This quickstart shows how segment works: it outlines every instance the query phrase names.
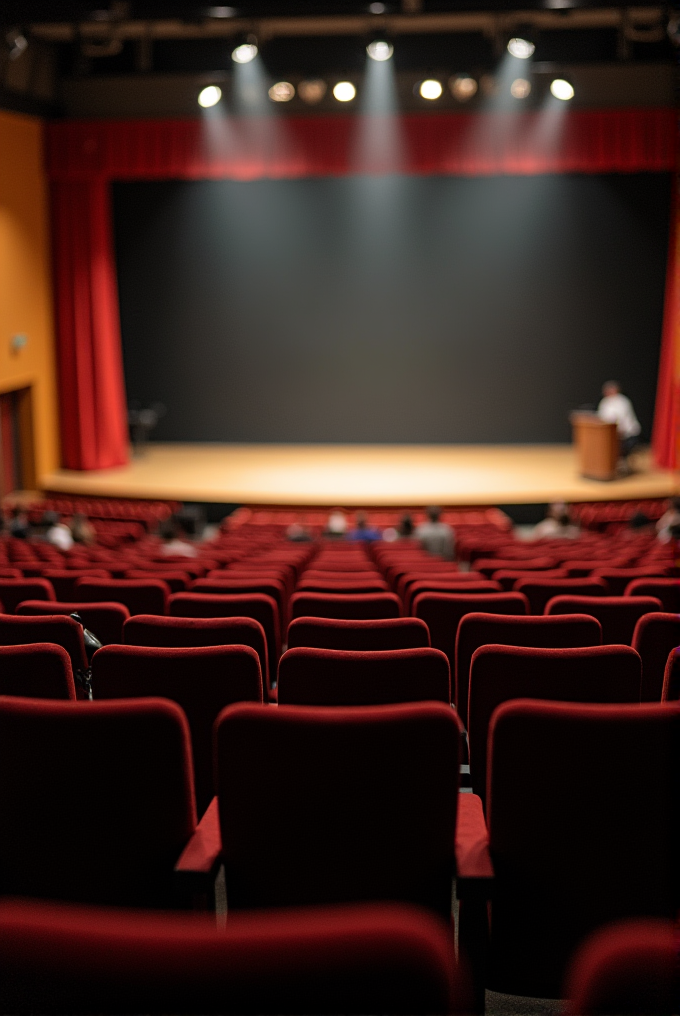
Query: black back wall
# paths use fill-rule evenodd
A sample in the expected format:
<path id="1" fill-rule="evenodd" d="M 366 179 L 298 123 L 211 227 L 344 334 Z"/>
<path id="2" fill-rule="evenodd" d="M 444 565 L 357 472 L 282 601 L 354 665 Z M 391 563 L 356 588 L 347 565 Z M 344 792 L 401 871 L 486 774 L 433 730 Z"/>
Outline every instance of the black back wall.
<path id="1" fill-rule="evenodd" d="M 114 187 L 114 210 L 127 395 L 145 405 L 160 400 L 169 409 L 154 435 L 158 440 L 273 442 L 557 442 L 569 440 L 568 410 L 598 400 L 602 381 L 616 377 L 633 400 L 646 436 L 651 432 L 661 329 L 670 201 L 670 176 L 642 174 L 613 176 L 565 175 L 497 178 L 357 177 L 287 180 L 118 183 Z"/>

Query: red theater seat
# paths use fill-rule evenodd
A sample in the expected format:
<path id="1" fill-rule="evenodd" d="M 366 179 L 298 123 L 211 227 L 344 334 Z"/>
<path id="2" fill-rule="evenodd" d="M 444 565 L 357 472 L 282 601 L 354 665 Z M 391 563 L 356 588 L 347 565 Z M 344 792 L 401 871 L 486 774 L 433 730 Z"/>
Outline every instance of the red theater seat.
<path id="1" fill-rule="evenodd" d="M 19 696 L 29 698 L 64 699 L 76 700 L 76 693 L 71 663 L 68 653 L 58 644 L 46 643 L 21 644 L 0 647 L 0 696 Z"/>
<path id="2" fill-rule="evenodd" d="M 196 818 L 189 727 L 180 707 L 167 700 L 77 703 L 6 697 L 0 703 L 0 895 L 29 896 L 125 906 L 178 906 L 172 868 L 195 829 Z"/>
<path id="3" fill-rule="evenodd" d="M 258 655 L 251 647 L 243 645 L 175 648 L 141 647 L 125 645 L 105 647 L 95 653 L 92 664 L 93 693 L 96 700 L 109 699 L 156 697 L 170 698 L 182 708 L 188 720 L 192 738 L 197 805 L 201 815 L 214 795 L 212 773 L 212 730 L 215 719 L 224 707 L 238 701 L 263 702 L 262 679 Z"/>
<path id="4" fill-rule="evenodd" d="M 34 616 L 12 615 L 0 615 L 0 646 L 16 646 L 40 643 L 52 643 L 62 647 L 67 653 L 74 671 L 87 670 L 88 664 L 81 625 L 71 618 L 63 615 Z"/>
<path id="5" fill-rule="evenodd" d="M 432 700 L 449 704 L 451 700 L 449 663 L 444 653 L 431 648 L 405 649 L 372 652 L 307 648 L 288 649 L 279 662 L 278 681 L 278 700 L 280 705 L 345 706 L 375 705 Z"/>
<path id="6" fill-rule="evenodd" d="M 636 624 L 632 645 L 640 655 L 642 662 L 642 701 L 658 702 L 661 698 L 664 681 L 664 674 L 669 653 L 680 645 L 680 616 L 674 613 L 654 613 L 641 617 Z"/>
<path id="7" fill-rule="evenodd" d="M 640 703 L 641 665 L 638 654 L 631 647 L 610 645 L 559 649 L 486 644 L 475 650 L 470 667 L 468 725 L 471 776 L 473 792 L 485 799 L 487 772 L 487 736 L 492 715 L 498 706 L 511 699 L 526 698 L 560 701 L 600 703 Z"/>
<path id="8" fill-rule="evenodd" d="M 659 565 L 624 568 L 601 567 L 592 573 L 592 576 L 601 578 L 606 582 L 610 596 L 623 596 L 626 588 L 631 581 L 637 578 L 648 577 L 662 577 L 667 575 L 667 569 L 661 562 Z"/>
<path id="9" fill-rule="evenodd" d="M 535 572 L 528 571 L 519 567 L 512 569 L 501 569 L 493 573 L 492 580 L 500 584 L 502 590 L 507 591 L 512 591 L 517 581 L 523 579 L 530 579 L 535 577 Z M 570 577 L 567 570 L 562 568 L 556 568 L 542 571 L 540 573 L 542 579 L 561 579 Z"/>
<path id="10" fill-rule="evenodd" d="M 355 620 L 300 617 L 291 622 L 288 629 L 287 641 L 289 649 L 300 647 L 343 650 L 374 651 L 428 647 L 430 643 L 428 627 L 422 620 L 414 618 L 395 618 L 372 620 Z"/>
<path id="11" fill-rule="evenodd" d="M 546 998 L 558 998 L 567 964 L 578 944 L 592 931 L 609 922 L 636 917 L 674 918 L 679 908 L 678 865 L 680 826 L 668 818 L 676 813 L 680 790 L 680 773 L 677 762 L 680 739 L 680 707 L 663 705 L 581 705 L 518 700 L 501 705 L 494 714 L 489 734 L 489 773 L 487 809 L 491 856 L 495 859 L 495 876 L 490 914 L 490 948 L 487 987 L 495 991 Z"/>
<path id="12" fill-rule="evenodd" d="M 452 936 L 437 918 L 414 908 L 389 904 L 368 904 L 331 908 L 230 914 L 225 927 L 216 928 L 214 916 L 153 913 L 11 900 L 0 903 L 0 1004 L 3 1012 L 134 1014 L 140 1013 L 232 1014 L 363 1014 L 367 1013 L 444 1014 L 469 1012 L 469 986 L 463 970 L 458 968 Z"/>
<path id="13" fill-rule="evenodd" d="M 601 628 L 597 620 L 589 616 L 579 615 L 552 617 L 520 616 L 516 617 L 481 613 L 470 613 L 460 621 L 456 643 L 454 679 L 457 709 L 461 718 L 468 718 L 468 688 L 471 662 L 475 652 L 480 646 L 492 644 L 560 649 L 602 645 Z"/>
<path id="14" fill-rule="evenodd" d="M 21 603 L 17 608 L 17 615 L 34 616 L 78 613 L 85 627 L 93 633 L 104 645 L 121 643 L 124 622 L 130 617 L 127 607 L 117 602 L 93 603 L 74 602 L 68 603 L 51 601 L 29 600 Z"/>
<path id="15" fill-rule="evenodd" d="M 551 556 L 538 556 L 532 557 L 518 553 L 518 556 L 503 558 L 477 558 L 474 563 L 475 570 L 481 572 L 489 579 L 497 570 L 514 569 L 521 569 L 525 571 L 543 571 L 555 568 L 555 559 Z"/>
<path id="16" fill-rule="evenodd" d="M 159 570 L 151 569 L 147 570 L 141 569 L 131 569 L 126 571 L 123 577 L 126 579 L 147 579 L 151 578 L 160 579 L 166 583 L 171 593 L 186 591 L 193 580 L 192 576 L 188 573 L 184 571 Z"/>
<path id="17" fill-rule="evenodd" d="M 661 699 L 666 702 L 680 700 L 680 662 L 678 658 L 678 649 L 676 648 L 669 653 L 665 669 Z"/>
<path id="18" fill-rule="evenodd" d="M 252 618 L 261 624 L 266 636 L 270 674 L 274 675 L 280 654 L 281 641 L 278 608 L 275 600 L 263 594 L 220 595 L 189 593 L 173 594 L 170 599 L 169 614 L 174 617 L 183 618 L 210 618 L 247 617 Z"/>
<path id="19" fill-rule="evenodd" d="M 306 617 L 318 617 L 355 620 L 364 620 L 399 617 L 401 613 L 400 601 L 394 593 L 385 592 L 370 594 L 349 594 L 295 593 L 291 599 L 291 618 Z"/>
<path id="20" fill-rule="evenodd" d="M 231 595 L 238 596 L 244 594 L 258 593 L 271 597 L 276 603 L 280 622 L 282 626 L 281 633 L 283 637 L 287 623 L 287 597 L 284 581 L 271 578 L 258 579 L 239 578 L 230 580 L 224 579 L 216 580 L 198 579 L 191 586 L 191 592 L 215 595 Z"/>
<path id="21" fill-rule="evenodd" d="M 92 568 L 72 569 L 48 569 L 42 571 L 42 577 L 50 581 L 54 589 L 55 595 L 58 601 L 67 602 L 76 599 L 76 585 L 79 579 L 84 577 L 93 578 L 110 578 L 109 572 L 103 569 Z"/>
<path id="22" fill-rule="evenodd" d="M 296 585 L 296 592 L 316 592 L 342 594 L 362 594 L 389 591 L 387 583 L 381 578 L 360 579 L 356 580 L 350 579 L 337 579 L 335 576 L 331 579 L 306 578 L 306 574 Z M 331 575 L 334 573 L 326 573 Z"/>
<path id="23" fill-rule="evenodd" d="M 113 601 L 122 603 L 127 607 L 131 615 L 140 614 L 155 614 L 164 615 L 168 613 L 168 604 L 170 593 L 169 587 L 160 579 L 111 579 L 107 580 L 93 579 L 79 579 L 76 589 L 77 595 L 83 600 L 93 602 Z"/>
<path id="24" fill-rule="evenodd" d="M 638 578 L 629 582 L 625 589 L 625 596 L 644 596 L 657 597 L 661 602 L 663 612 L 680 613 L 680 579 L 668 578 Z"/>
<path id="25" fill-rule="evenodd" d="M 31 599 L 49 600 L 54 601 L 56 597 L 52 584 L 48 580 L 41 578 L 35 578 L 28 580 L 0 579 L 0 599 L 7 614 L 16 614 L 17 606 L 23 601 Z"/>
<path id="26" fill-rule="evenodd" d="M 559 595 L 586 596 L 607 595 L 607 586 L 602 578 L 550 579 L 535 578 L 518 580 L 515 584 L 515 591 L 523 593 L 527 597 L 530 607 L 530 613 L 534 615 L 540 615 L 544 613 L 545 607 L 549 600 Z"/>
<path id="27" fill-rule="evenodd" d="M 555 597 L 548 602 L 545 609 L 545 615 L 576 614 L 587 614 L 596 618 L 601 623 L 603 644 L 631 645 L 637 621 L 645 614 L 662 610 L 661 602 L 654 597 L 598 596 L 580 596 L 562 595 Z"/>
<path id="28" fill-rule="evenodd" d="M 454 576 L 450 579 L 441 579 L 437 577 L 430 580 L 419 580 L 413 583 L 406 589 L 404 601 L 404 613 L 412 613 L 414 603 L 417 597 L 424 593 L 438 592 L 455 594 L 459 593 L 466 596 L 488 595 L 503 592 L 502 586 L 497 582 L 489 580 L 475 581 L 461 580 Z"/>

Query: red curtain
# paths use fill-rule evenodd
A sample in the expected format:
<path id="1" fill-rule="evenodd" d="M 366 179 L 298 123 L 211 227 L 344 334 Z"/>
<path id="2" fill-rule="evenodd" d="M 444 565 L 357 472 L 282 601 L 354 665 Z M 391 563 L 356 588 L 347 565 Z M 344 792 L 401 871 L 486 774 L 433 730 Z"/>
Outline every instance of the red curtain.
<path id="1" fill-rule="evenodd" d="M 233 120 L 219 114 L 185 120 L 62 122 L 47 126 L 47 168 L 53 182 L 54 239 L 63 459 L 72 469 L 93 469 L 119 465 L 127 460 L 127 429 L 109 192 L 110 179 L 283 178 L 366 172 L 357 143 L 360 119 L 347 115 Z M 677 114 L 671 109 L 634 109 L 624 110 L 470 114 L 430 113 L 397 118 L 395 155 L 390 166 L 381 161 L 380 172 L 392 170 L 410 174 L 476 175 L 669 171 L 677 166 Z M 674 345 L 680 325 L 680 260 L 669 286 L 654 443 L 659 462 L 670 463 L 668 428 L 675 428 Z"/>
<path id="2" fill-rule="evenodd" d="M 680 424 L 680 176 L 675 176 L 674 183 L 664 318 L 652 444 L 655 461 L 662 468 L 675 469 L 678 463 L 678 443 Z"/>

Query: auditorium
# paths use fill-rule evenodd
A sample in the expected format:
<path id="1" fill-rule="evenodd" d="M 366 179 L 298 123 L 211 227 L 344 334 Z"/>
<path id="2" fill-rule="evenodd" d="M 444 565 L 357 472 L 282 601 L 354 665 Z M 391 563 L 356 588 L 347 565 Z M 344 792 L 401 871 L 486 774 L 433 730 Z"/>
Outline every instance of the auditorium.
<path id="1" fill-rule="evenodd" d="M 0 12 L 0 1014 L 607 1016 L 678 1016 L 680 1003 L 680 9 L 675 1 L 613 5 L 601 0 L 238 0 L 230 7 L 172 0 L 6 0 Z"/>

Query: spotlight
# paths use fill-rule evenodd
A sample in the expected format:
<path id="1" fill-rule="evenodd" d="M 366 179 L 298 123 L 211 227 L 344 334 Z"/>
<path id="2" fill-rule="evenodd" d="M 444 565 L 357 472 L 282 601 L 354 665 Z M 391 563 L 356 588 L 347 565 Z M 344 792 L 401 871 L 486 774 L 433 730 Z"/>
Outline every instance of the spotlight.
<path id="1" fill-rule="evenodd" d="M 289 102 L 295 95 L 295 89 L 293 85 L 286 81 L 275 82 L 269 89 L 268 94 L 271 100 L 277 102 Z"/>
<path id="2" fill-rule="evenodd" d="M 565 79 L 558 78 L 552 81 L 550 87 L 551 94 L 556 98 L 563 101 L 571 100 L 575 94 L 574 89 L 570 82 Z"/>
<path id="3" fill-rule="evenodd" d="M 510 89 L 512 96 L 517 99 L 523 99 L 527 98 L 531 90 L 531 83 L 527 79 L 521 78 L 517 78 L 511 84 Z"/>
<path id="4" fill-rule="evenodd" d="M 535 48 L 535 44 L 531 41 L 522 37 L 512 37 L 507 44 L 507 49 L 510 55 L 519 59 L 528 59 L 534 54 Z"/>
<path id="5" fill-rule="evenodd" d="M 440 82 L 435 79 L 427 79 L 421 82 L 418 90 L 421 97 L 427 100 L 437 100 L 442 94 L 443 88 Z"/>
<path id="6" fill-rule="evenodd" d="M 234 62 L 238 64 L 246 64 L 252 61 L 258 54 L 258 48 L 256 43 L 249 41 L 238 46 L 233 50 L 231 55 Z"/>
<path id="7" fill-rule="evenodd" d="M 369 13 L 377 15 L 386 13 L 386 4 L 381 2 L 374 2 L 369 4 Z"/>
<path id="8" fill-rule="evenodd" d="M 321 101 L 325 96 L 327 89 L 327 83 L 322 79 L 312 79 L 299 82 L 298 88 L 298 94 L 303 101 L 309 104 L 315 104 Z"/>
<path id="9" fill-rule="evenodd" d="M 210 85 L 202 89 L 198 96 L 198 102 L 201 107 L 205 108 L 209 108 L 216 105 L 220 101 L 222 94 L 220 87 L 214 85 Z"/>
<path id="10" fill-rule="evenodd" d="M 342 81 L 335 84 L 333 91 L 333 95 L 336 100 L 342 102 L 348 102 L 354 100 L 356 93 L 356 88 L 350 81 Z"/>
<path id="11" fill-rule="evenodd" d="M 478 89 L 477 81 L 473 78 L 467 75 L 457 75 L 449 79 L 449 87 L 452 94 L 455 99 L 460 102 L 465 102 L 472 98 L 476 93 Z"/>
<path id="12" fill-rule="evenodd" d="M 393 54 L 393 48 L 392 44 L 382 39 L 371 41 L 366 48 L 367 53 L 370 58 L 376 61 L 381 62 L 389 60 Z"/>

